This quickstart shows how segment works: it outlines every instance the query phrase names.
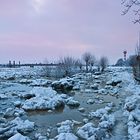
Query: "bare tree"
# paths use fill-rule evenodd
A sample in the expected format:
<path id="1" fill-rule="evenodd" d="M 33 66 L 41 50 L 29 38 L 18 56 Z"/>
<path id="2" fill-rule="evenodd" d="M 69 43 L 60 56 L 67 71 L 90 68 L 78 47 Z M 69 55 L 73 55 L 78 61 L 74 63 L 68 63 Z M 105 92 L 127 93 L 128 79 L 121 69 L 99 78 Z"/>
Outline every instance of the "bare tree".
<path id="1" fill-rule="evenodd" d="M 58 70 L 62 72 L 60 73 L 63 73 L 63 76 L 71 76 L 73 73 L 75 65 L 75 59 L 71 57 L 63 57 L 65 58 L 61 58 L 58 62 L 58 63 L 57 72 Z"/>
<path id="2" fill-rule="evenodd" d="M 140 39 L 139 37 L 139 41 L 136 46 L 135 52 L 136 56 L 140 56 Z M 140 38 L 140 35 L 139 36 Z"/>
<path id="3" fill-rule="evenodd" d="M 122 4 L 124 7 L 123 13 L 121 14 L 125 15 L 129 12 L 131 11 L 135 14 L 134 15 L 135 18 L 133 22 L 135 23 L 139 23 L 140 25 L 140 0 L 122 0 Z"/>
<path id="4" fill-rule="evenodd" d="M 91 68 L 90 67 L 91 72 L 93 69 L 94 64 L 95 66 L 96 60 L 96 59 L 94 55 L 91 56 L 90 64 Z"/>
<path id="5" fill-rule="evenodd" d="M 136 65 L 136 57 L 138 56 L 135 55 L 133 55 L 129 57 L 128 60 L 130 66 L 133 67 Z"/>
<path id="6" fill-rule="evenodd" d="M 105 69 L 108 65 L 108 58 L 106 57 L 101 57 L 99 63 L 100 63 L 101 71 L 102 72 L 104 72 Z"/>
<path id="7" fill-rule="evenodd" d="M 133 69 L 133 74 L 135 79 L 139 81 L 140 81 L 140 42 L 139 42 L 136 47 L 136 52 L 134 53 L 136 53 L 132 58 L 131 56 L 130 62 Z"/>
<path id="8" fill-rule="evenodd" d="M 80 59 L 76 59 L 78 60 L 75 60 L 75 66 L 78 67 L 79 67 L 80 71 L 82 71 L 82 67 L 83 65 L 81 60 Z"/>
<path id="9" fill-rule="evenodd" d="M 86 72 L 88 72 L 88 68 L 90 64 L 92 57 L 92 55 L 88 52 L 87 52 L 83 54 L 83 57 L 82 55 L 84 62 L 85 60 L 86 68 Z"/>

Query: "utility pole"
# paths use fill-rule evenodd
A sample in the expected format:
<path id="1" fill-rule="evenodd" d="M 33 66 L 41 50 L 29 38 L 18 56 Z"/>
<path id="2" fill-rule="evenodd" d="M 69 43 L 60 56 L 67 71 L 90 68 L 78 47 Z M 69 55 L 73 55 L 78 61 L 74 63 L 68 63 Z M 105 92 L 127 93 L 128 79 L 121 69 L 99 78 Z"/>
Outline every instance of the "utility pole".
<path id="1" fill-rule="evenodd" d="M 126 59 L 127 51 L 125 51 L 127 50 L 123 51 L 124 57 L 124 61 L 126 61 Z"/>

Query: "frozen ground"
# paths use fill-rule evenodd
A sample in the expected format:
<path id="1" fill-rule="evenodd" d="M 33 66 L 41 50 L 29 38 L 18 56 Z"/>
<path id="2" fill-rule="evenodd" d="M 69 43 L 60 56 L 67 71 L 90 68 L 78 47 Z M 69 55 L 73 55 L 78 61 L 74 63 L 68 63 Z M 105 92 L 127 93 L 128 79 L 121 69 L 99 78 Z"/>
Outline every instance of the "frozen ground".
<path id="1" fill-rule="evenodd" d="M 85 73 L 76 74 L 70 78 L 56 79 L 51 79 L 40 77 L 40 67 L 37 68 L 30 68 L 0 69 L 0 136 L 0 140 L 75 140 L 140 140 L 140 86 L 134 81 L 130 68 L 118 68 L 112 67 L 108 68 L 107 72 L 103 74 L 97 73 L 93 74 L 89 73 L 85 74 Z"/>

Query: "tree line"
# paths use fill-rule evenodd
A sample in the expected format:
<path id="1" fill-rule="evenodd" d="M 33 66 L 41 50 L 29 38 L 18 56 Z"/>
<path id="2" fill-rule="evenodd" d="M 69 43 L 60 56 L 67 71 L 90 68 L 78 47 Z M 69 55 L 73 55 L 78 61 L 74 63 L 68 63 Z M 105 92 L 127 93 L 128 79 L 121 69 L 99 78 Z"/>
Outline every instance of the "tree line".
<path id="1" fill-rule="evenodd" d="M 87 72 L 85 73 L 91 72 L 92 72 L 92 73 L 96 71 L 103 72 L 104 72 L 106 67 L 107 67 L 109 63 L 108 62 L 108 58 L 104 56 L 102 56 L 98 61 L 95 56 L 89 52 L 85 52 L 82 56 L 81 59 L 76 59 L 73 57 L 68 56 L 64 57 L 62 57 L 56 62 L 57 66 L 54 68 L 47 66 L 44 68 L 43 69 L 44 75 L 48 76 L 48 77 L 52 75 L 53 74 L 51 73 L 56 74 L 52 76 L 61 77 L 70 76 L 76 73 L 83 72 Z M 48 60 L 47 63 L 49 63 Z"/>

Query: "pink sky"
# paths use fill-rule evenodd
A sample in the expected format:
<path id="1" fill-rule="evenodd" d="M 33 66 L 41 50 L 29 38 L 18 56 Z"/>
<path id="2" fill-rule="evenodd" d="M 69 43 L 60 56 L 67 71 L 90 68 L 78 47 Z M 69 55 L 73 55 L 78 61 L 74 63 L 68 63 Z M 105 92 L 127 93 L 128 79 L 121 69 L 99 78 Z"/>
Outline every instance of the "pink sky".
<path id="1" fill-rule="evenodd" d="M 135 49 L 135 45 L 138 37 L 138 33 L 140 28 L 140 25 L 135 25 L 130 21 L 132 20 L 130 15 L 126 16 L 121 16 L 121 11 L 122 9 L 121 2 L 117 0 L 62 0 L 0 0 L 0 63 L 6 63 L 10 60 L 14 60 L 24 62 L 43 62 L 46 58 L 52 61 L 55 60 L 61 56 L 65 56 L 67 55 L 75 57 L 80 58 L 84 52 L 88 51 L 94 54 L 98 58 L 103 55 L 108 57 L 111 63 L 115 63 L 118 58 L 122 57 L 123 50 L 128 50 L 128 54 L 133 54 Z"/>

